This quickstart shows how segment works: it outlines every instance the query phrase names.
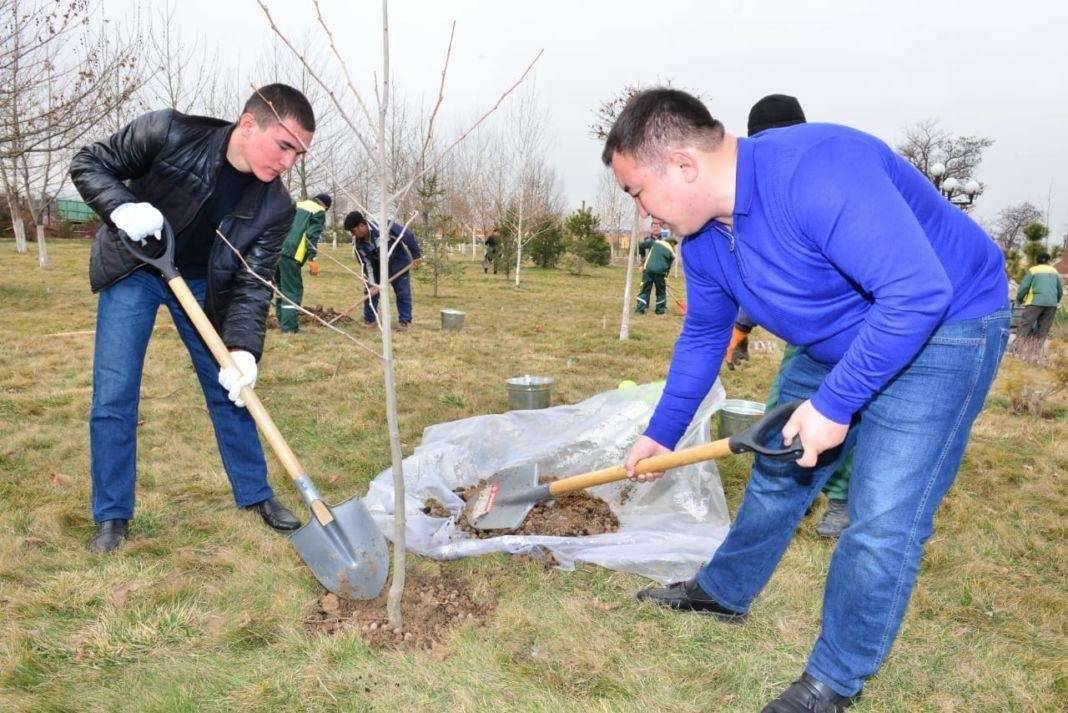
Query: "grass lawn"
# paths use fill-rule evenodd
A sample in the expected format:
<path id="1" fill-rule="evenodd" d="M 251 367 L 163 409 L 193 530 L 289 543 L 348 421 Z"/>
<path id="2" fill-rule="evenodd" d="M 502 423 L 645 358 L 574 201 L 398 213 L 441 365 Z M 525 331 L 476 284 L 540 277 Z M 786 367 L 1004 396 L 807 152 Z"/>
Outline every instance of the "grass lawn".
<path id="1" fill-rule="evenodd" d="M 235 510 L 190 361 L 164 313 L 149 350 L 141 401 L 138 506 L 130 543 L 114 557 L 91 557 L 84 548 L 94 529 L 89 510 L 88 428 L 95 298 L 88 289 L 86 242 L 51 242 L 54 269 L 43 271 L 8 240 L 0 243 L 0 426 L 6 434 L 0 454 L 0 711 L 118 710 L 133 711 L 337 710 L 756 711 L 801 671 L 818 629 L 823 582 L 833 544 L 813 534 L 822 506 L 800 528 L 779 569 L 743 626 L 639 607 L 631 596 L 645 580 L 593 567 L 562 573 L 525 558 L 485 557 L 439 565 L 494 593 L 499 604 L 485 626 L 461 628 L 431 653 L 371 650 L 357 634 L 310 635 L 304 624 L 321 590 L 283 538 L 269 532 L 253 514 Z M 1064 711 L 1068 697 L 1066 621 L 1068 414 L 1064 393 L 1047 403 L 1045 417 L 1013 414 L 1010 389 L 1045 378 L 1036 368 L 1010 359 L 978 423 L 957 482 L 943 506 L 901 634 L 883 671 L 870 682 L 857 711 Z M 409 454 L 427 425 L 506 409 L 505 378 L 525 372 L 555 376 L 554 404 L 575 402 L 627 380 L 662 380 L 681 320 L 676 316 L 635 318 L 629 342 L 617 341 L 623 270 L 603 267 L 583 276 L 525 268 L 522 290 L 470 263 L 463 282 L 436 299 L 416 281 L 416 327 L 396 337 L 402 440 Z M 296 338 L 270 333 L 256 391 L 330 503 L 364 491 L 370 478 L 389 464 L 379 361 L 325 329 L 308 328 Z M 729 397 L 762 400 L 781 354 L 754 350 L 752 362 L 722 376 Z M 306 277 L 306 305 L 342 308 L 353 302 L 354 279 L 326 258 L 320 278 Z M 719 467 L 732 513 L 744 488 L 749 459 L 736 457 Z M 448 306 L 468 312 L 463 332 L 440 332 L 438 310 Z M 271 479 L 283 500 L 298 504 L 281 467 L 271 458 Z M 356 338 L 377 346 L 378 334 L 352 326 Z M 412 556 L 412 567 L 440 566 Z M 349 264 L 351 253 L 325 250 Z M 1066 349 L 1063 329 L 1053 348 Z"/>

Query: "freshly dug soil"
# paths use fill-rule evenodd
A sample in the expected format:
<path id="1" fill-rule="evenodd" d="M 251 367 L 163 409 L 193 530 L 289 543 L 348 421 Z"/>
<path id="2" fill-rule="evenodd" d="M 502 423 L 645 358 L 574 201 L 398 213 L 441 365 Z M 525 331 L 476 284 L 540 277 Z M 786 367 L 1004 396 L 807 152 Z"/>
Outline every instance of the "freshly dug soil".
<path id="1" fill-rule="evenodd" d="M 545 535 L 574 537 L 610 533 L 618 530 L 620 524 L 606 502 L 585 492 L 579 492 L 536 504 L 517 529 L 506 530 L 479 530 L 472 527 L 462 512 L 456 524 L 460 530 L 480 539 L 484 539 L 503 535 Z M 451 517 L 451 513 L 438 500 L 430 499 L 425 504 L 423 512 L 434 517 Z M 484 482 L 454 492 L 467 503 L 469 497 L 476 497 Z"/>
<path id="2" fill-rule="evenodd" d="M 304 308 L 316 315 L 321 319 L 329 322 L 340 314 L 332 308 L 319 305 L 315 307 L 309 307 L 304 304 Z M 303 313 L 298 313 L 298 324 L 302 326 L 312 326 L 323 327 L 322 323 L 308 315 Z M 266 326 L 269 329 L 278 329 L 277 317 L 272 314 L 267 317 Z M 335 327 L 353 322 L 353 317 L 346 315 L 339 318 L 333 323 Z"/>
<path id="3" fill-rule="evenodd" d="M 386 609 L 388 586 L 376 599 L 364 601 L 342 599 L 331 593 L 325 593 L 316 602 L 313 613 L 305 622 L 311 633 L 332 634 L 355 631 L 372 647 L 409 650 L 430 649 L 443 640 L 453 629 L 466 625 L 480 625 L 492 614 L 497 602 L 474 594 L 464 579 L 438 568 L 429 571 L 410 567 L 407 572 L 402 607 L 404 629 L 396 630 L 389 625 Z"/>

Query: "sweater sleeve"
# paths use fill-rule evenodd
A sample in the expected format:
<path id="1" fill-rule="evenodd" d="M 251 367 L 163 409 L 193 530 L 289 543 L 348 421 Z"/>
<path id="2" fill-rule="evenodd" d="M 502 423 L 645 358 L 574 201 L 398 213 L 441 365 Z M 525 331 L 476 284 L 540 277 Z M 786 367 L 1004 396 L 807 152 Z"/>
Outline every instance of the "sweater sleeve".
<path id="1" fill-rule="evenodd" d="M 686 275 L 687 311 L 680 336 L 676 343 L 663 393 L 644 434 L 667 448 L 673 448 L 684 434 L 700 404 L 715 382 L 729 341 L 737 306 L 733 299 L 714 281 L 701 271 L 704 259 L 716 259 L 710 253 L 710 241 L 691 240 L 686 245 L 686 254 L 682 264 Z"/>
<path id="2" fill-rule="evenodd" d="M 812 397 L 813 406 L 828 419 L 843 424 L 916 355 L 948 309 L 953 287 L 925 233 L 888 173 L 896 167 L 873 146 L 855 139 L 831 139 L 810 149 L 799 163 L 791 182 L 789 204 L 804 237 L 868 298 L 872 304 L 855 339 Z"/>
<path id="3" fill-rule="evenodd" d="M 1027 274 L 1020 284 L 1016 294 L 1016 301 L 1021 304 L 1023 304 L 1031 287 L 1033 280 L 1033 273 L 1029 272 Z"/>

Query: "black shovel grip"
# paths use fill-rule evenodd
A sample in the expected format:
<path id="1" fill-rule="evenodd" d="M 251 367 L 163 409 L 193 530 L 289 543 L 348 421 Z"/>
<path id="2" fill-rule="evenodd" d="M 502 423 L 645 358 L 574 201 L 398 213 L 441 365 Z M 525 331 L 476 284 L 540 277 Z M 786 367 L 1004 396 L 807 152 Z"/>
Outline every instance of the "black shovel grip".
<path id="1" fill-rule="evenodd" d="M 155 237 L 146 237 L 144 244 L 140 244 L 128 236 L 124 231 L 117 229 L 119 239 L 128 252 L 140 261 L 157 269 L 161 272 L 165 280 L 170 280 L 179 275 L 174 263 L 174 256 L 175 242 L 173 232 L 168 221 L 164 219 L 160 241 L 162 252 L 158 255 L 152 256 L 147 250 L 150 240 L 155 240 Z"/>
<path id="2" fill-rule="evenodd" d="M 805 453 L 799 438 L 795 439 L 794 445 L 778 449 L 769 448 L 764 445 L 779 434 L 796 409 L 801 405 L 802 401 L 795 401 L 778 405 L 769 411 L 758 421 L 741 433 L 732 436 L 729 440 L 730 449 L 734 453 L 753 452 L 775 460 L 796 460 Z"/>

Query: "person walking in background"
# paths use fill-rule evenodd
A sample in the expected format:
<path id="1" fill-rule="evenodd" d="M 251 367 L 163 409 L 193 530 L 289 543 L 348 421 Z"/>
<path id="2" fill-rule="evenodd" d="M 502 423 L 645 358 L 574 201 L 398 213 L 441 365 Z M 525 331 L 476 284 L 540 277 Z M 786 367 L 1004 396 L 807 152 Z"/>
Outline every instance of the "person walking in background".
<path id="1" fill-rule="evenodd" d="M 331 195 L 323 193 L 310 200 L 302 200 L 297 204 L 295 216 L 287 238 L 282 247 L 282 252 L 275 274 L 275 282 L 280 294 L 289 299 L 276 298 L 276 312 L 280 332 L 293 334 L 299 331 L 298 307 L 302 304 L 303 292 L 302 267 L 306 263 L 312 276 L 318 276 L 317 248 L 325 226 L 325 216 L 332 203 Z"/>
<path id="2" fill-rule="evenodd" d="M 637 299 L 636 314 L 645 314 L 654 288 L 656 293 L 655 314 L 660 315 L 666 312 L 667 302 L 666 279 L 675 260 L 674 239 L 670 237 L 665 239 L 658 238 L 647 248 L 643 265 L 643 278 L 641 290 Z"/>
<path id="3" fill-rule="evenodd" d="M 1016 349 L 1041 352 L 1054 320 L 1059 303 L 1063 296 L 1063 286 L 1056 269 L 1049 265 L 1051 256 L 1044 252 L 1037 256 L 1035 265 L 1031 267 L 1017 289 L 1016 300 L 1023 308 L 1018 331 Z"/>

